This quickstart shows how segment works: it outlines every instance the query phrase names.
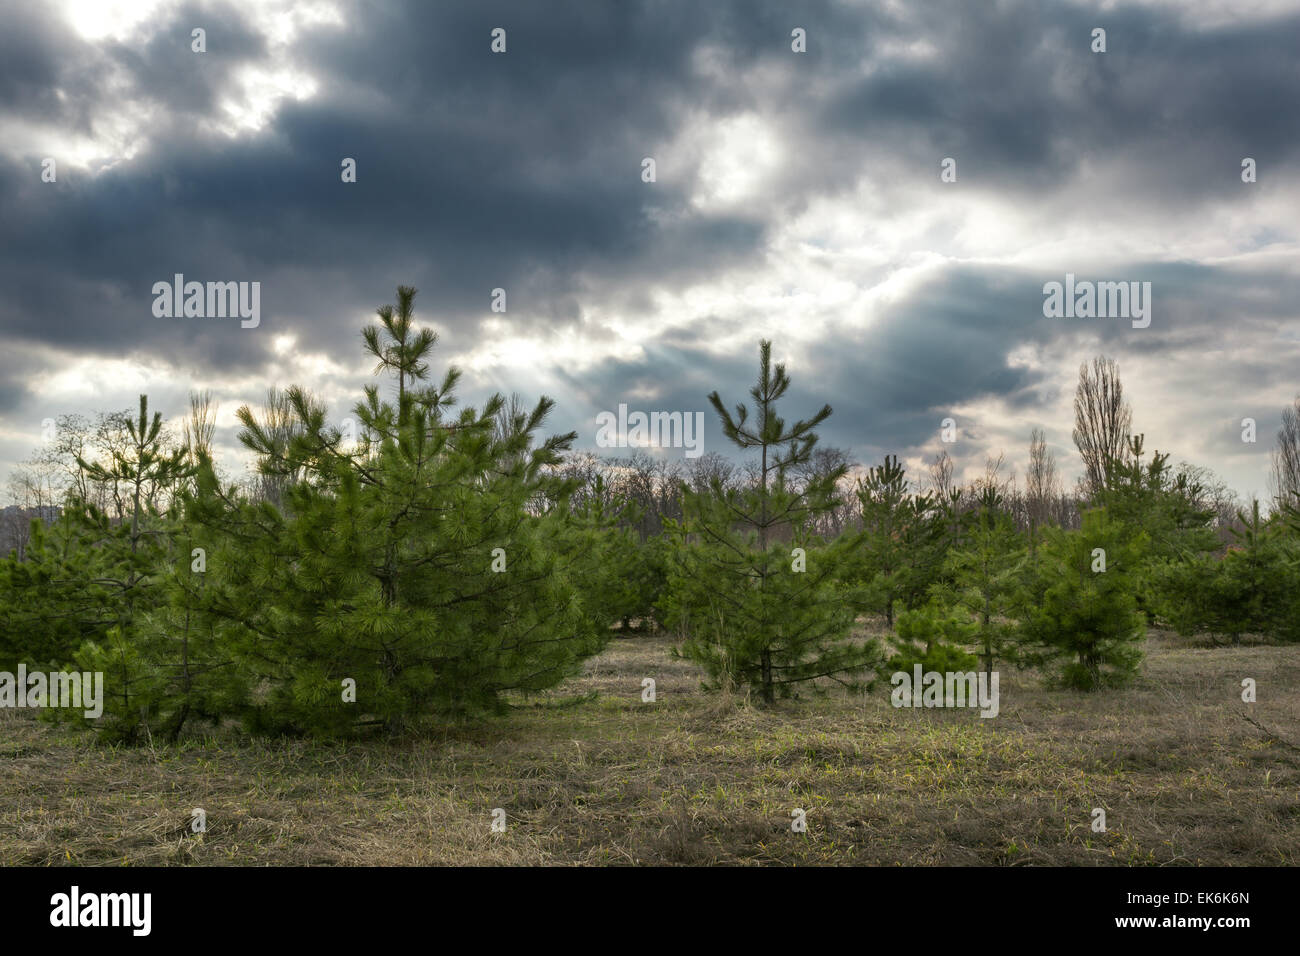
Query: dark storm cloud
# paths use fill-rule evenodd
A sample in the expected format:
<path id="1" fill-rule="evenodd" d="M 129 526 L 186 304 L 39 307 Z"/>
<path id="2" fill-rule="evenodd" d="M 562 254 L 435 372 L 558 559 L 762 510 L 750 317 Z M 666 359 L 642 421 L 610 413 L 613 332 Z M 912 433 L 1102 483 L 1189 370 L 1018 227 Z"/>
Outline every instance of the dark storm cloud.
<path id="1" fill-rule="evenodd" d="M 265 45 L 230 7 L 183 6 L 138 50 L 120 42 L 95 46 L 94 53 L 130 78 L 129 92 L 162 109 L 159 132 L 145 156 L 80 185 L 70 173 L 57 189 L 33 186 L 30 165 L 6 168 L 5 221 L 28 239 L 5 267 L 4 326 L 18 336 L 43 339 L 42 301 L 63 314 L 65 346 L 121 353 L 163 339 L 174 353 L 219 366 L 245 364 L 261 354 L 262 340 L 228 328 L 148 322 L 149 285 L 178 271 L 197 278 L 261 280 L 269 326 L 303 324 L 340 345 L 352 333 L 350 313 L 370 308 L 400 280 L 421 285 L 445 322 L 473 326 L 493 287 L 507 287 L 516 308 L 544 321 L 570 322 L 583 273 L 616 276 L 630 283 L 686 282 L 761 251 L 769 212 L 758 207 L 742 217 L 681 216 L 693 173 L 663 151 L 687 107 L 717 114 L 765 105 L 759 90 L 701 75 L 693 57 L 702 46 L 717 47 L 737 71 L 765 59 L 792 65 L 787 34 L 794 21 L 810 30 L 808 79 L 841 77 L 829 98 L 807 103 L 793 84 L 782 93 L 812 118 L 808 131 L 830 143 L 840 136 L 872 149 L 938 149 L 959 154 L 965 174 L 1033 184 L 1056 181 L 1093 150 L 1122 148 L 1153 127 L 1176 148 L 1184 138 L 1236 144 L 1244 132 L 1277 163 L 1295 147 L 1291 124 L 1258 122 L 1298 90 L 1286 56 L 1259 56 L 1300 38 L 1300 19 L 1203 36 L 1148 8 L 1106 15 L 1113 50 L 1099 61 L 1086 48 L 1096 13 L 1012 3 L 977 11 L 968 4 L 942 4 L 892 15 L 819 3 L 790 14 L 781 5 L 583 4 L 417 4 L 350 7 L 346 29 L 314 32 L 294 53 L 322 84 L 318 97 L 282 107 L 271 128 L 254 138 L 233 140 L 198 130 L 237 67 L 265 55 Z M 0 78 L 20 108 L 47 105 L 50 86 L 64 85 L 75 110 L 102 97 L 75 63 L 87 46 L 38 12 L 14 33 L 29 38 L 30 56 L 9 61 Z M 940 55 L 913 63 L 887 59 L 864 78 L 854 78 L 859 59 L 920 38 L 937 46 Z M 681 175 L 647 187 L 637 177 L 644 154 Z M 344 155 L 359 160 L 360 182 L 343 188 L 337 166 Z M 207 24 L 210 53 L 190 53 L 188 28 Z M 510 53 L 496 57 L 487 46 L 494 25 L 508 29 Z M 50 266 L 84 281 L 51 296 Z M 816 176 L 773 202 L 826 187 Z M 860 170 L 850 147 L 840 165 L 848 177 Z M 1174 168 L 1190 169 L 1185 149 Z"/>
<path id="2" fill-rule="evenodd" d="M 68 52 L 67 27 L 57 20 L 55 12 L 41 5 L 35 5 L 29 10 L 16 14 L 6 12 L 4 31 L 0 31 L 0 100 L 4 105 L 5 112 L 27 117 L 57 114 L 62 103 L 56 93 L 58 79 L 65 69 L 60 57 Z"/>
<path id="3" fill-rule="evenodd" d="M 92 179 L 65 172 L 57 185 L 33 183 L 32 159 L 4 170 L 6 223 L 30 238 L 3 267 L 6 294 L 0 321 L 16 337 L 42 341 L 50 331 L 43 313 L 59 313 L 63 346 L 119 354 L 163 343 L 170 354 L 218 368 L 248 364 L 260 356 L 264 342 L 228 326 L 151 319 L 149 287 L 179 271 L 189 278 L 260 280 L 266 331 L 305 325 L 316 339 L 342 344 L 355 338 L 355 312 L 376 307 L 399 281 L 429 289 L 423 304 L 453 326 L 485 315 L 491 288 L 508 288 L 514 309 L 544 320 L 570 321 L 577 280 L 585 270 L 648 271 L 655 281 L 696 277 L 759 247 L 764 229 L 758 218 L 681 216 L 690 178 L 642 184 L 639 161 L 650 154 L 671 171 L 675 158 L 662 152 L 683 106 L 697 103 L 701 87 L 688 62 L 696 43 L 711 30 L 710 16 L 629 4 L 591 15 L 591 7 L 414 4 L 364 8 L 343 33 L 324 35 L 298 52 L 323 85 L 320 97 L 282 108 L 271 130 L 251 139 L 230 140 L 199 128 L 232 69 L 260 51 L 239 23 L 186 9 L 137 51 L 112 43 L 97 50 L 132 78 L 132 90 L 166 109 L 148 152 Z M 208 23 L 209 54 L 190 53 L 187 26 Z M 511 52 L 495 57 L 487 47 L 492 26 L 507 26 Z M 344 156 L 358 159 L 359 183 L 345 187 L 338 178 Z M 51 270 L 79 281 L 55 283 Z"/>
<path id="4" fill-rule="evenodd" d="M 0 416 L 9 416 L 17 412 L 29 395 L 22 382 L 34 372 L 39 371 L 31 364 L 22 362 L 11 353 L 0 353 Z"/>
<path id="5" fill-rule="evenodd" d="M 816 141 L 878 141 L 930 168 L 943 156 L 955 156 L 967 179 L 1005 191 L 1035 192 L 1062 186 L 1085 162 L 1128 157 L 1138 175 L 1107 190 L 1118 198 L 1164 204 L 1192 197 L 1198 202 L 1239 189 L 1238 169 L 1242 156 L 1262 157 L 1275 170 L 1296 165 L 1300 129 L 1280 119 L 1292 110 L 1300 91 L 1293 52 L 1300 44 L 1300 10 L 1281 18 L 1246 20 L 1208 31 L 1186 21 L 1193 8 L 1130 6 L 1100 12 L 1075 5 L 1018 3 L 976 4 L 956 3 L 907 5 L 905 19 L 880 21 L 875 45 L 923 39 L 938 51 L 932 58 L 891 60 L 862 76 L 844 75 L 831 95 L 813 106 L 810 132 Z M 1092 28 L 1107 29 L 1107 53 L 1094 55 L 1090 48 Z"/>

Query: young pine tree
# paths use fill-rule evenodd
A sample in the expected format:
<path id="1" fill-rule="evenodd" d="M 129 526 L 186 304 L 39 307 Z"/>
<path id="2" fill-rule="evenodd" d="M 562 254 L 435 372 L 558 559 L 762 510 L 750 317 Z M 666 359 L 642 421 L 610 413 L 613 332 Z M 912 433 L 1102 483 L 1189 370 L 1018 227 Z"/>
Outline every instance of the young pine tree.
<path id="1" fill-rule="evenodd" d="M 1175 472 L 1168 464 L 1168 454 L 1155 452 L 1149 462 L 1144 462 L 1144 435 L 1135 435 L 1127 440 L 1126 458 L 1113 460 L 1108 467 L 1110 482 L 1106 488 L 1098 492 L 1094 503 L 1104 507 L 1110 518 L 1146 535 L 1148 543 L 1143 559 L 1144 569 L 1163 559 L 1176 559 L 1209 552 L 1218 548 L 1218 539 L 1211 526 L 1214 512 L 1201 501 L 1205 489 L 1185 471 Z M 1147 609 L 1147 595 L 1145 587 L 1138 597 L 1140 608 Z"/>
<path id="2" fill-rule="evenodd" d="M 1148 545 L 1144 535 L 1107 515 L 1104 509 L 1092 509 L 1084 513 L 1081 528 L 1075 532 L 1049 527 L 1039 549 L 1037 572 L 1043 579 L 1034 590 L 1042 600 L 1028 609 L 1021 626 L 1025 640 L 1036 649 L 1029 658 L 1048 665 L 1060 685 L 1083 690 L 1122 685 L 1134 677 L 1142 659 L 1145 622 L 1136 600 L 1142 558 Z"/>
<path id="3" fill-rule="evenodd" d="M 592 568 L 588 582 L 592 593 L 601 595 L 608 617 L 619 622 L 625 633 L 636 627 L 654 627 L 655 603 L 662 592 L 665 573 L 664 543 L 661 535 L 644 535 L 636 529 L 644 509 L 627 495 L 609 492 L 603 476 L 598 476 L 585 499 L 574 510 L 576 517 L 585 523 L 590 537 L 589 556 Z"/>
<path id="4" fill-rule="evenodd" d="M 895 456 L 887 456 L 882 464 L 869 469 L 867 475 L 858 481 L 857 490 L 863 526 L 855 556 L 858 576 L 865 586 L 867 608 L 884 614 L 888 626 L 893 627 L 896 604 L 901 603 L 905 609 L 914 610 L 926 603 L 929 590 L 937 582 L 942 556 L 945 528 L 935 494 L 928 492 L 912 493 L 904 470 Z"/>
<path id="5" fill-rule="evenodd" d="M 84 641 L 102 641 L 122 615 L 122 590 L 115 584 L 122 576 L 110 553 L 95 544 L 111 531 L 106 518 L 102 529 L 91 523 L 79 507 L 71 504 L 50 524 L 34 519 L 22 561 L 14 554 L 0 560 L 0 670 L 13 672 L 19 662 L 44 669 L 68 664 Z"/>
<path id="6" fill-rule="evenodd" d="M 102 737 L 131 743 L 148 730 L 171 686 L 169 675 L 178 660 L 170 631 L 149 639 L 154 630 L 153 615 L 168 602 L 165 588 L 160 586 L 160 569 L 164 566 L 178 527 L 166 506 L 191 473 L 184 448 L 170 445 L 160 413 L 149 413 L 147 396 L 141 395 L 137 417 L 123 416 L 122 438 L 104 461 L 75 460 L 89 482 L 111 487 L 121 504 L 117 520 L 87 500 L 72 497 L 56 526 L 38 533 L 26 567 L 7 569 L 0 577 L 12 596 L 6 603 L 19 609 L 12 622 L 30 627 L 25 656 L 106 675 Z M 52 711 L 55 716 L 81 720 L 79 710 Z"/>
<path id="7" fill-rule="evenodd" d="M 1300 625 L 1296 620 L 1296 561 L 1300 551 L 1287 539 L 1284 522 L 1275 517 L 1271 522 L 1262 518 L 1257 500 L 1249 515 L 1239 511 L 1237 517 L 1242 529 L 1231 528 L 1235 542 L 1221 558 L 1203 552 L 1165 559 L 1152 568 L 1151 585 L 1161 617 L 1183 636 L 1201 633 L 1226 636 L 1235 645 L 1246 632 L 1293 641 Z"/>
<path id="8" fill-rule="evenodd" d="M 890 643 L 893 653 L 882 669 L 882 675 L 911 671 L 917 663 L 927 672 L 968 672 L 978 665 L 978 659 L 965 648 L 977 640 L 977 627 L 972 618 L 956 609 L 934 601 L 918 608 L 902 611 L 898 616 Z"/>
<path id="9" fill-rule="evenodd" d="M 964 612 L 975 625 L 974 637 L 980 648 L 980 655 L 986 674 L 992 674 L 996 660 L 1007 655 L 1016 630 L 1013 618 L 1020 582 L 1020 575 L 1026 551 L 1024 542 L 1010 514 L 1003 510 L 1001 496 L 993 487 L 986 487 L 980 497 L 979 506 L 967 515 L 966 529 L 959 546 L 949 551 L 945 564 L 946 573 L 952 583 L 947 590 L 952 604 Z"/>
<path id="10" fill-rule="evenodd" d="M 354 411 L 365 436 L 359 448 L 345 447 L 340 430 L 327 426 L 323 410 L 299 388 L 287 393 L 298 425 L 279 472 L 304 476 L 285 490 L 284 508 L 234 499 L 219 489 L 209 466 L 187 511 L 208 544 L 207 579 L 200 594 L 204 613 L 228 624 L 233 651 L 258 693 L 247 715 L 252 728 L 342 733 L 367 722 L 397 730 L 423 714 L 468 715 L 502 709 L 507 691 L 542 691 L 571 675 L 608 640 L 610 620 L 591 582 L 600 580 L 589 528 L 567 508 L 573 486 L 553 473 L 574 434 L 534 441 L 553 405 L 548 399 L 500 424 L 504 398 L 494 395 L 480 410 L 465 408 L 453 419 L 455 371 L 437 389 L 421 388 L 430 337 L 409 328 L 409 295 L 399 289 L 399 308 L 365 344 L 398 379 L 397 405 L 382 400 L 373 385 Z M 246 443 L 263 455 L 274 453 L 243 415 Z"/>
<path id="11" fill-rule="evenodd" d="M 791 384 L 783 364 L 771 363 L 771 342 L 761 342 L 759 382 L 750 390 L 755 409 L 738 403 L 733 417 L 715 391 L 708 398 L 720 417 L 724 435 L 740 449 L 759 451 L 757 481 L 745 488 L 726 487 L 715 475 L 704 489 L 683 488 L 683 521 L 665 521 L 674 542 L 663 605 L 666 618 L 681 628 L 685 639 L 679 652 L 703 665 L 715 685 L 755 688 L 764 703 L 771 703 L 799 684 L 831 676 L 851 685 L 877 659 L 878 649 L 849 639 L 855 616 L 843 580 L 852 543 L 847 535 L 826 543 L 812 532 L 816 517 L 835 507 L 835 488 L 847 473 L 844 465 L 814 472 L 800 485 L 791 480 L 792 469 L 810 460 L 817 440 L 815 428 L 828 418 L 832 409 L 827 404 L 810 419 L 788 424 L 777 412 L 777 404 Z"/>

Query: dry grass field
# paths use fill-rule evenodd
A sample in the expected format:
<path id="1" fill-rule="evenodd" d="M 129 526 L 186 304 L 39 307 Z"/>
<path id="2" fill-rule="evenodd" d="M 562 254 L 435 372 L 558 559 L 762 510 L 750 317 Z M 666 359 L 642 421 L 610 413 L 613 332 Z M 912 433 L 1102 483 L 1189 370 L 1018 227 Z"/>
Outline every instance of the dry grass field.
<path id="1" fill-rule="evenodd" d="M 173 747 L 111 749 L 21 712 L 0 712 L 0 865 L 594 864 L 1219 865 L 1295 864 L 1300 853 L 1300 646 L 1195 647 L 1155 632 L 1139 684 L 1130 689 L 1089 695 L 1043 689 L 1036 676 L 1003 670 L 1000 716 L 982 720 L 975 711 L 893 709 L 883 683 L 863 697 L 834 689 L 765 710 L 703 694 L 693 665 L 670 660 L 666 637 L 617 638 L 578 678 L 544 698 L 517 702 L 509 716 L 471 727 L 441 727 L 403 740 L 339 743 L 246 740 L 230 729 Z M 491 833 L 491 812 L 499 806 L 508 814 L 508 832 Z M 1243 677 L 1258 681 L 1258 703 L 1239 700 Z M 207 833 L 190 834 L 190 810 L 206 810 Z M 642 678 L 656 679 L 658 700 L 641 703 Z M 791 809 L 806 810 L 807 832 L 791 832 Z M 1107 833 L 1090 829 L 1095 806 L 1106 809 Z"/>

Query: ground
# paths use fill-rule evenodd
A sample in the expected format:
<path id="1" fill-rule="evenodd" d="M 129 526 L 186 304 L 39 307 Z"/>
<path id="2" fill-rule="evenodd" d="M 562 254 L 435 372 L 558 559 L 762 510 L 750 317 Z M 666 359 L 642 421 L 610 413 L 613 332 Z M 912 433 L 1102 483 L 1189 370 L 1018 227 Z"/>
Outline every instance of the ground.
<path id="1" fill-rule="evenodd" d="M 1036 675 L 1002 670 L 1000 715 L 982 720 L 975 711 L 893 709 L 884 684 L 863 696 L 836 689 L 763 709 L 704 693 L 695 666 L 669 658 L 669 640 L 658 635 L 618 638 L 575 679 L 543 698 L 516 702 L 509 715 L 469 727 L 442 728 L 399 740 L 340 743 L 247 739 L 228 729 L 175 746 L 106 749 L 81 731 L 49 725 L 25 711 L 0 711 L 0 865 L 607 864 L 1066 864 L 1296 864 L 1300 855 L 1300 646 L 1191 647 L 1170 635 L 1154 633 L 1140 681 L 1130 689 L 1089 694 L 1044 689 Z M 1257 681 L 1258 702 L 1242 703 L 1241 680 Z M 192 809 L 206 811 L 207 832 L 191 833 Z M 644 677 L 656 679 L 657 701 L 641 702 Z M 505 809 L 507 832 L 491 832 L 493 808 Z M 1092 831 L 1094 807 L 1106 810 L 1106 832 Z M 806 811 L 806 833 L 790 827 L 795 808 Z"/>

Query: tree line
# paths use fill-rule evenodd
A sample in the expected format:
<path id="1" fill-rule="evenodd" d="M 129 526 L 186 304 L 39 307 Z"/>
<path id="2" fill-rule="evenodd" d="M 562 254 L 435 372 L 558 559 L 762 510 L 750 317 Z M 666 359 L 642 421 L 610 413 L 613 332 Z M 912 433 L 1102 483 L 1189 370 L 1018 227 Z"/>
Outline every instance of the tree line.
<path id="1" fill-rule="evenodd" d="M 1032 432 L 1023 489 L 998 457 L 975 482 L 958 482 L 944 452 L 915 480 L 894 455 L 863 469 L 817 439 L 831 406 L 790 421 L 782 413 L 791 378 L 764 340 L 748 405 L 708 395 L 726 439 L 747 458 L 739 464 L 717 453 L 675 463 L 640 452 L 618 460 L 574 453 L 575 434 L 543 435 L 554 402 L 493 395 L 480 407 L 460 407 L 454 367 L 435 382 L 428 364 L 438 336 L 414 324 L 414 288 L 403 287 L 362 332 L 362 345 L 394 390 L 368 385 L 352 411 L 356 434 L 329 422 L 323 404 L 305 388 L 272 389 L 261 409 L 239 408 L 240 438 L 257 463 L 249 478 L 234 482 L 212 458 L 215 413 L 210 394 L 195 394 L 178 431 L 150 409 L 60 420 L 55 439 L 11 483 L 42 511 L 0 563 L 0 665 L 102 671 L 108 698 L 97 728 L 106 740 L 176 739 L 190 723 L 239 719 L 250 732 L 339 735 L 373 726 L 394 732 L 430 719 L 480 718 L 573 675 L 618 632 L 660 627 L 675 636 L 675 652 L 701 664 L 710 690 L 751 694 L 759 703 L 836 686 L 865 690 L 881 675 L 918 665 L 936 671 L 1034 667 L 1052 682 L 1086 691 L 1123 684 L 1137 674 L 1148 625 L 1235 642 L 1248 633 L 1279 641 L 1300 641 L 1300 402 L 1286 410 L 1273 459 L 1272 507 L 1241 503 L 1209 470 L 1170 462 L 1135 433 L 1115 362 L 1099 357 L 1079 372 L 1074 439 L 1085 468 L 1078 487 L 1067 493 L 1042 431 Z"/>

